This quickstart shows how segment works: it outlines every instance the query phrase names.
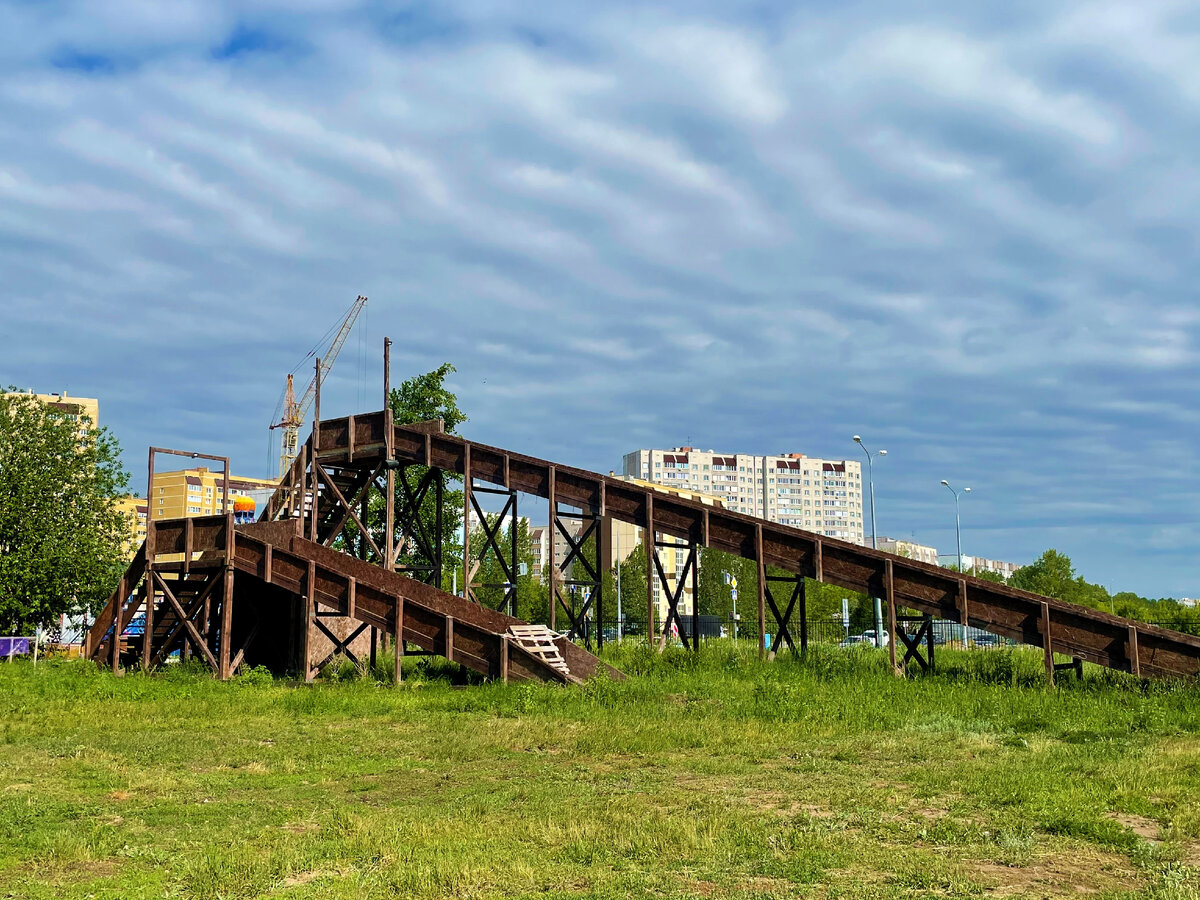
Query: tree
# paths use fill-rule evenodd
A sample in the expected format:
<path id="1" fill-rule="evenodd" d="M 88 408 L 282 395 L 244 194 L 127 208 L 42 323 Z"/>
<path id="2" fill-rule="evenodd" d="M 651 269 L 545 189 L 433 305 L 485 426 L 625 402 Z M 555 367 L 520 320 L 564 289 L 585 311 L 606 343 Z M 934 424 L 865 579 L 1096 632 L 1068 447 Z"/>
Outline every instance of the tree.
<path id="1" fill-rule="evenodd" d="M 61 614 L 102 606 L 125 568 L 124 549 L 132 524 L 114 503 L 127 487 L 129 477 L 119 462 L 119 445 L 107 431 L 55 409 L 28 393 L 0 393 L 0 633 L 21 634 L 52 621 Z"/>
<path id="2" fill-rule="evenodd" d="M 619 582 L 623 609 L 627 622 L 644 623 L 647 609 L 647 558 L 644 540 L 639 542 L 634 549 L 619 566 Z"/>
<path id="3" fill-rule="evenodd" d="M 1048 549 L 1035 562 L 1016 571 L 1010 579 L 1009 585 L 1020 589 L 1074 603 L 1078 592 L 1078 586 L 1073 565 L 1069 557 L 1054 549 Z"/>
<path id="4" fill-rule="evenodd" d="M 444 363 L 435 370 L 410 378 L 391 390 L 388 399 L 396 425 L 406 425 L 441 418 L 447 433 L 455 433 L 459 425 L 468 420 L 458 406 L 457 396 L 445 386 L 445 378 L 457 370 L 449 363 Z M 464 498 L 462 490 L 450 488 L 451 484 L 461 484 L 461 477 L 447 473 L 442 512 L 441 540 L 443 559 L 442 588 L 448 591 L 452 587 L 454 569 L 462 566 L 462 547 L 457 535 L 461 527 Z M 395 499 L 397 512 L 404 508 L 407 496 L 415 496 L 428 469 L 424 466 L 410 465 L 397 475 Z M 420 503 L 418 517 L 426 534 L 433 536 L 437 533 L 437 504 L 435 491 L 429 490 Z M 400 566 L 430 562 L 417 552 L 410 540 L 396 560 Z M 377 524 L 382 525 L 384 513 L 380 502 L 372 506 L 371 515 Z"/>

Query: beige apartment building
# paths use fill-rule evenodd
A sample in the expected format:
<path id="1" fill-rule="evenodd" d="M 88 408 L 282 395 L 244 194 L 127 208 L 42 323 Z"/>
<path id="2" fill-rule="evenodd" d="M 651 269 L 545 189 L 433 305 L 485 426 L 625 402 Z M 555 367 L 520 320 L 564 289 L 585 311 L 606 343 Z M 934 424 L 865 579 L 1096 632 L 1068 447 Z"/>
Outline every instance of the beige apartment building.
<path id="1" fill-rule="evenodd" d="M 879 537 L 877 546 L 879 550 L 903 557 L 934 565 L 939 565 L 939 558 L 937 549 L 931 546 L 923 545 L 911 540 L 894 539 L 886 537 Z"/>
<path id="2" fill-rule="evenodd" d="M 679 446 L 670 450 L 640 449 L 624 455 L 623 475 L 665 486 L 701 492 L 719 499 L 726 508 L 857 544 L 864 543 L 863 488 L 860 462 L 853 460 L 827 460 L 794 453 L 771 456 L 720 453 Z"/>

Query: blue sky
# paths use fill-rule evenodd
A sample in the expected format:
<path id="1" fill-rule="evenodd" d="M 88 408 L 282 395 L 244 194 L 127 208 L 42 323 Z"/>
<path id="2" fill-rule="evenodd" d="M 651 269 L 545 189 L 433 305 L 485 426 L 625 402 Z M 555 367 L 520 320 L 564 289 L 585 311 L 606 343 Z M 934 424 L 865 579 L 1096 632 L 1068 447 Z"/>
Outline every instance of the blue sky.
<path id="1" fill-rule="evenodd" d="M 383 4 L 304 0 L 257 2 L 0 2 L 0 256 L 4 383 L 95 396 L 140 482 L 148 443 L 230 453 L 239 472 L 267 473 L 266 429 L 286 372 L 359 292 L 372 297 L 364 337 L 348 344 L 326 394 L 327 411 L 379 407 L 379 343 L 393 337 L 395 378 L 453 361 L 468 437 L 604 471 L 631 448 L 685 443 L 729 450 L 853 456 L 855 432 L 890 455 L 876 468 L 879 530 L 953 550 L 953 502 L 939 480 L 974 487 L 963 507 L 965 552 L 1027 562 L 1049 546 L 1068 552 L 1088 579 L 1150 595 L 1200 595 L 1200 310 L 1196 245 L 1200 221 L 1200 13 L 1189 3 L 1010 4 L 973 10 L 951 2 L 816 4 Z"/>

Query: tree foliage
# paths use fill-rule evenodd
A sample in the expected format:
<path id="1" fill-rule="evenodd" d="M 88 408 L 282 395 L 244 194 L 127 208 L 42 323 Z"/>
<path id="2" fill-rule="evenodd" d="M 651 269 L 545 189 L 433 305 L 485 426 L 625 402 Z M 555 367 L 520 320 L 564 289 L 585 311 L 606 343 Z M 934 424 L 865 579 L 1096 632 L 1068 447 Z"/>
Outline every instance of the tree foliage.
<path id="1" fill-rule="evenodd" d="M 394 422 L 400 426 L 441 418 L 447 433 L 455 433 L 458 426 L 467 421 L 467 417 L 459 408 L 456 394 L 446 387 L 445 380 L 456 368 L 449 363 L 445 363 L 434 370 L 408 379 L 390 391 L 389 400 Z M 462 569 L 462 548 L 459 539 L 464 499 L 463 490 L 451 487 L 462 482 L 461 477 L 446 472 L 441 522 L 441 537 L 443 556 L 443 589 L 450 590 L 454 568 Z M 406 494 L 415 496 L 427 471 L 425 466 L 412 465 L 397 474 L 395 498 L 397 514 L 405 505 Z M 433 537 L 437 532 L 437 503 L 435 491 L 430 490 L 420 502 L 418 517 L 425 533 Z M 414 542 L 410 539 L 396 561 L 402 566 L 429 562 L 417 550 Z M 384 512 L 381 504 L 370 513 L 377 522 L 382 522 Z M 403 531 L 401 523 L 397 522 L 397 531 Z"/>
<path id="2" fill-rule="evenodd" d="M 94 611 L 108 598 L 125 565 L 124 550 L 131 528 L 128 515 L 118 510 L 115 501 L 127 488 L 128 476 L 120 464 L 118 443 L 107 431 L 55 409 L 29 394 L 0 393 L 0 634 L 26 633 L 59 617 L 90 606 Z"/>

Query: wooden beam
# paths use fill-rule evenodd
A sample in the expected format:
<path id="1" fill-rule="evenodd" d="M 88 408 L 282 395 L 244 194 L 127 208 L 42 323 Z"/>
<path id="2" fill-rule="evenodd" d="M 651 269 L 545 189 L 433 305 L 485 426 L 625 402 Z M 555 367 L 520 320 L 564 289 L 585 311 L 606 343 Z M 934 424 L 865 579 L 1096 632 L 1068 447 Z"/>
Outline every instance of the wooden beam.
<path id="1" fill-rule="evenodd" d="M 766 622 L 766 569 L 764 557 L 763 530 L 761 522 L 755 524 L 755 557 L 757 565 L 757 580 L 758 584 L 757 597 L 757 607 L 759 642 L 759 656 L 761 660 L 766 654 L 765 632 Z"/>
<path id="2" fill-rule="evenodd" d="M 446 615 L 444 627 L 445 632 L 444 637 L 445 648 L 444 656 L 449 661 L 453 661 L 454 625 L 454 618 L 450 615 Z"/>
<path id="3" fill-rule="evenodd" d="M 896 644 L 898 637 L 898 629 L 894 583 L 894 572 L 892 560 L 888 558 L 885 562 L 884 573 L 886 602 L 887 600 L 889 623 L 889 658 L 893 673 L 899 675 L 903 673 L 897 664 L 896 649 Z"/>
<path id="4" fill-rule="evenodd" d="M 960 577 L 957 582 L 957 604 L 960 616 L 960 621 L 964 628 L 969 627 L 969 612 L 966 580 Z"/>
<path id="5" fill-rule="evenodd" d="M 397 595 L 395 599 L 394 612 L 394 675 L 393 680 L 395 684 L 400 684 L 402 680 L 402 663 L 404 655 L 403 623 L 404 615 L 404 597 Z"/>
<path id="6" fill-rule="evenodd" d="M 1140 676 L 1140 656 L 1137 631 L 1136 626 L 1130 624 L 1128 627 L 1128 654 L 1131 673 L 1136 676 Z"/>
<path id="7" fill-rule="evenodd" d="M 558 566 L 556 558 L 557 505 L 556 496 L 556 469 L 552 464 L 548 469 L 548 522 L 549 540 L 547 553 L 549 586 L 548 597 L 549 607 L 549 626 L 552 631 L 556 631 L 557 593 L 557 584 Z"/>
<path id="8" fill-rule="evenodd" d="M 219 664 L 178 600 L 158 572 L 154 570 L 152 578 L 155 578 L 165 598 L 172 607 L 194 644 L 206 659 L 214 672 L 219 672 Z"/>
<path id="9" fill-rule="evenodd" d="M 1048 681 L 1053 686 L 1055 678 L 1052 643 L 1050 606 L 1047 602 L 1041 601 L 1041 627 L 1045 669 Z"/>
<path id="10" fill-rule="evenodd" d="M 305 681 L 310 683 L 313 679 L 313 671 L 311 666 L 312 656 L 312 631 L 316 608 L 315 594 L 316 586 L 316 566 L 314 561 L 309 560 L 305 579 L 305 605 L 303 643 L 303 665 Z"/>
<path id="11" fill-rule="evenodd" d="M 347 603 L 346 616 L 349 618 L 356 618 L 356 586 L 356 577 L 350 576 L 347 583 Z"/>
<path id="12" fill-rule="evenodd" d="M 509 679 L 509 653 L 510 649 L 509 636 L 502 633 L 500 643 L 500 676 L 502 682 L 507 683 Z"/>
<path id="13" fill-rule="evenodd" d="M 654 496 L 648 492 L 645 497 L 646 511 L 646 524 L 643 534 L 643 541 L 646 552 L 647 564 L 646 578 L 647 588 L 647 634 L 648 646 L 653 647 L 654 633 L 654 616 L 655 612 L 654 589 L 656 575 L 655 568 L 655 560 L 657 552 L 655 535 L 654 510 Z"/>

